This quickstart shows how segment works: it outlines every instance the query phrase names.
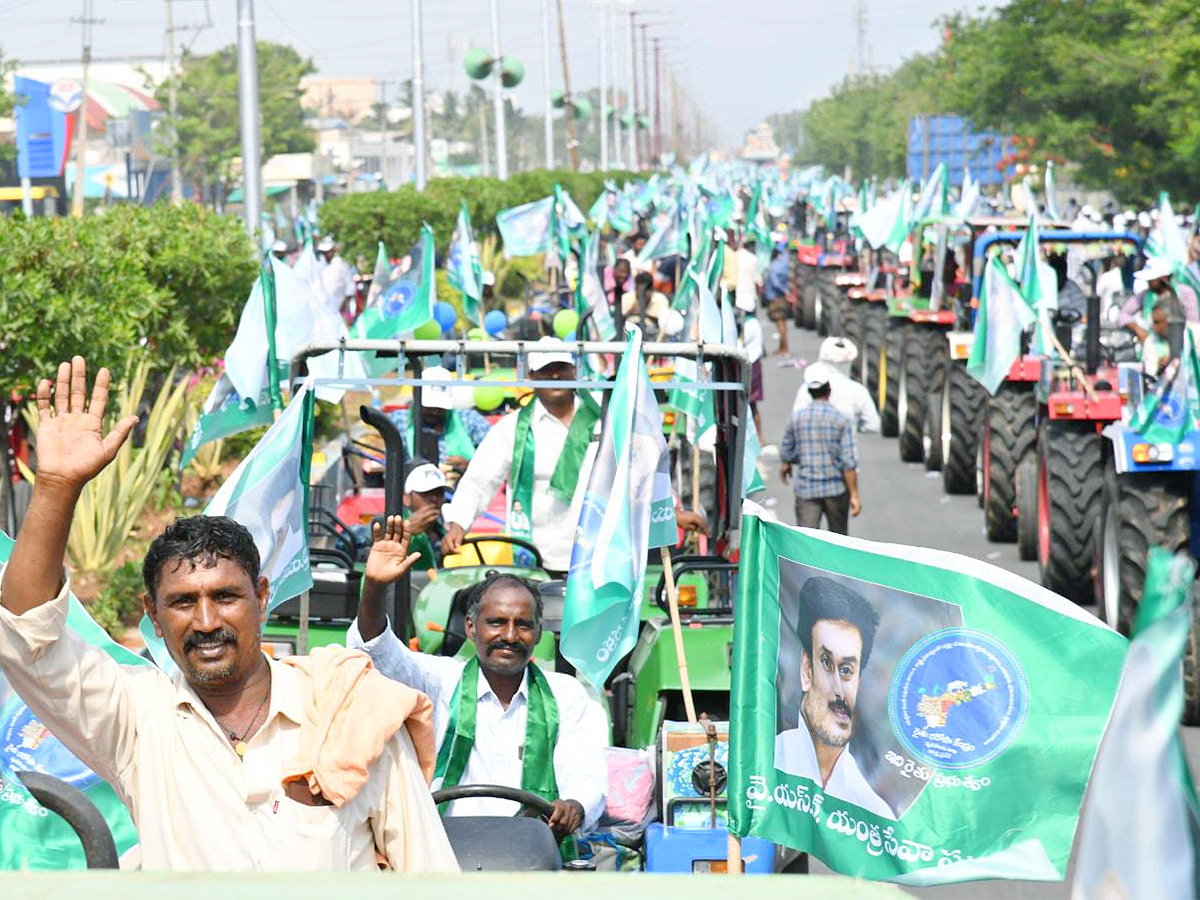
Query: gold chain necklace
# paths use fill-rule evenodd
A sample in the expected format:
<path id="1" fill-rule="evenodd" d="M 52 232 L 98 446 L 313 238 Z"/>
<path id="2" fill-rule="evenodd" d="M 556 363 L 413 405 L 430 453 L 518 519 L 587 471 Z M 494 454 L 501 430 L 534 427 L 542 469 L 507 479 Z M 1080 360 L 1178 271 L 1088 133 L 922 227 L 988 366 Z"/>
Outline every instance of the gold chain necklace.
<path id="1" fill-rule="evenodd" d="M 228 738 L 234 745 L 234 749 L 239 757 L 244 757 L 247 750 L 246 737 L 252 729 L 268 698 L 271 690 L 268 688 L 253 715 L 249 723 L 240 736 L 231 730 L 228 730 Z M 222 724 L 222 728 L 226 727 Z"/>

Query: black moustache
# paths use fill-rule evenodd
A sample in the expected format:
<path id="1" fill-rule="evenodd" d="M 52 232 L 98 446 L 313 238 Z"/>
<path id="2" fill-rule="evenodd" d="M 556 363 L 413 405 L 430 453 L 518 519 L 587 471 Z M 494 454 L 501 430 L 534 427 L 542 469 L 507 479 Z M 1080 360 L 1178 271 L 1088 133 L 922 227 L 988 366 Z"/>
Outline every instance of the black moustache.
<path id="1" fill-rule="evenodd" d="M 517 654 L 525 654 L 525 647 L 520 644 L 512 644 L 504 642 L 495 642 L 488 645 L 488 650 L 489 654 L 500 650 L 509 650 Z"/>
<path id="2" fill-rule="evenodd" d="M 831 710 L 841 712 L 849 718 L 853 719 L 853 714 L 851 710 L 844 701 L 834 700 L 835 701 L 830 701 L 828 705 Z"/>
<path id="3" fill-rule="evenodd" d="M 184 653 L 199 647 L 217 646 L 225 644 L 236 644 L 236 637 L 228 631 L 221 630 L 216 632 L 204 634 L 193 634 L 186 639 L 184 645 Z"/>

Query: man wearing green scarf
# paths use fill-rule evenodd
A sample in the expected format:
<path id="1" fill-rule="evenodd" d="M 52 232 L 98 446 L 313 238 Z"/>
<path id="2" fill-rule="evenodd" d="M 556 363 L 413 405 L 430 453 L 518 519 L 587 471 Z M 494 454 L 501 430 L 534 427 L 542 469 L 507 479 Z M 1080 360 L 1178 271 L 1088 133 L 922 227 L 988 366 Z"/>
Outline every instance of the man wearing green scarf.
<path id="1" fill-rule="evenodd" d="M 535 399 L 495 423 L 478 448 L 444 512 L 448 532 L 442 543 L 443 554 L 455 553 L 478 514 L 487 507 L 503 484 L 507 484 L 507 533 L 532 541 L 541 554 L 545 571 L 564 575 L 569 566 L 579 507 L 575 500 L 578 485 L 586 485 L 592 455 L 587 452 L 601 417 L 600 407 L 588 392 L 566 387 L 535 387 Z M 560 339 L 545 337 L 536 342 L 528 357 L 528 372 L 535 381 L 574 381 L 576 372 L 573 355 Z"/>
<path id="2" fill-rule="evenodd" d="M 433 703 L 438 752 L 433 789 L 478 783 L 522 788 L 553 802 L 555 810 L 548 823 L 559 839 L 594 826 L 603 808 L 608 775 L 603 749 L 607 741 L 607 720 L 603 709 L 574 677 L 541 670 L 531 658 L 542 631 L 542 602 L 535 586 L 513 575 L 493 573 L 473 588 L 467 604 L 466 635 L 475 644 L 475 656 L 468 661 L 410 651 L 389 626 L 384 609 L 388 585 L 399 579 L 417 561 L 401 517 L 391 516 L 382 527 L 376 523 L 358 616 L 347 633 L 347 647 L 368 651 L 379 672 L 428 695 Z M 518 808 L 514 801 L 482 798 L 457 800 L 444 809 L 444 815 L 512 816 Z"/>

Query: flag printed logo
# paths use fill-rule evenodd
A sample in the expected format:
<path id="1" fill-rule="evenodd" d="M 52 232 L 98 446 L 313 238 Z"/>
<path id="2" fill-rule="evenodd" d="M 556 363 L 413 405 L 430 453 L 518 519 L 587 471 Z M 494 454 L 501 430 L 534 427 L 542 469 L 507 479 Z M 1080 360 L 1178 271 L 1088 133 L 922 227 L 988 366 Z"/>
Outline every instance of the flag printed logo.
<path id="1" fill-rule="evenodd" d="M 385 293 L 383 297 L 383 311 L 385 316 L 389 318 L 396 318 L 416 299 L 416 287 L 411 281 L 401 280 L 391 286 Z"/>
<path id="2" fill-rule="evenodd" d="M 1188 411 L 1183 399 L 1174 392 L 1169 392 L 1160 401 L 1155 412 L 1155 420 L 1158 425 L 1167 428 L 1173 428 L 1183 425 Z"/>
<path id="3" fill-rule="evenodd" d="M 31 771 L 51 775 L 81 791 L 100 783 L 101 778 L 70 752 L 37 718 L 19 697 L 13 696 L 0 712 L 0 771 L 13 772 Z"/>
<path id="4" fill-rule="evenodd" d="M 940 770 L 971 769 L 996 757 L 1013 742 L 1024 723 L 1028 709 L 1029 693 L 1024 672 L 1013 654 L 1003 644 L 982 632 L 953 627 L 930 635 L 913 646 L 897 666 L 890 687 L 889 714 L 894 732 L 905 750 L 918 761 Z"/>

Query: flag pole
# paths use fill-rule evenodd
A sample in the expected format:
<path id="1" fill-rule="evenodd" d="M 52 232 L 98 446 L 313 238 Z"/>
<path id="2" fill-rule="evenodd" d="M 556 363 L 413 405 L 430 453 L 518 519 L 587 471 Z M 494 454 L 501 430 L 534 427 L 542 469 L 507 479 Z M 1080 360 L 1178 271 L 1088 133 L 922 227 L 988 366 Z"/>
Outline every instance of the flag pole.
<path id="1" fill-rule="evenodd" d="M 741 852 L 741 838 L 735 835 L 731 831 L 728 833 L 727 852 L 727 874 L 732 875 L 739 875 L 744 874 Z"/>
<path id="2" fill-rule="evenodd" d="M 669 548 L 663 545 L 660 550 L 668 599 L 669 611 L 681 683 L 681 688 L 687 717 L 690 724 L 697 724 L 697 719 L 691 687 L 679 613 L 678 595 Z"/>

